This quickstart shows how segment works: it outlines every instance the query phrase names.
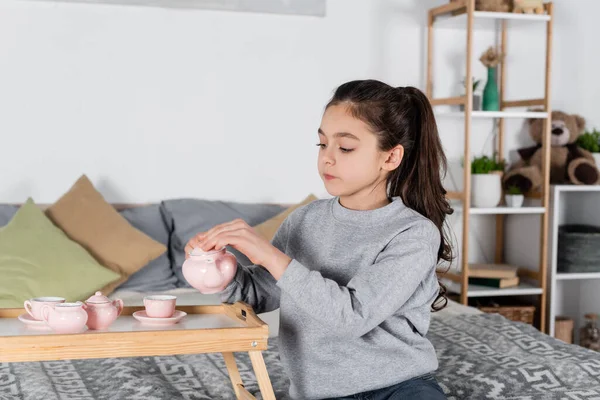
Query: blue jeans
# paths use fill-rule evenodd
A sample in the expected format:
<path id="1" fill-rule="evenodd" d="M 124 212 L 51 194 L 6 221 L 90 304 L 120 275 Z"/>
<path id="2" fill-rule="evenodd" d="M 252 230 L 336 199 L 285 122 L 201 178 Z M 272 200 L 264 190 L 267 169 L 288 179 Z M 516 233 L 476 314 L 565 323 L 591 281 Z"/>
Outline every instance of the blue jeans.
<path id="1" fill-rule="evenodd" d="M 406 400 L 445 400 L 447 399 L 443 391 L 432 374 L 428 373 L 394 385 L 386 388 L 360 393 L 350 396 L 331 400 Z"/>

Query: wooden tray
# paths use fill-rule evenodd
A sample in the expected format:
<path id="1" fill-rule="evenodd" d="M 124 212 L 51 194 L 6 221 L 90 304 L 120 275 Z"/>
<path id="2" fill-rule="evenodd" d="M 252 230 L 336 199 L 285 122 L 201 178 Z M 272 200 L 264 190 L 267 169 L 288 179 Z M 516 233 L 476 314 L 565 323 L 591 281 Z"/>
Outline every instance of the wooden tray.
<path id="1" fill-rule="evenodd" d="M 16 318 L 20 315 L 26 313 L 24 309 L 0 309 L 0 362 L 19 362 L 76 359 L 152 356 L 222 352 L 237 399 L 256 399 L 244 387 L 233 354 L 235 352 L 248 352 L 252 363 L 262 396 L 266 400 L 275 400 L 274 394 L 261 351 L 267 349 L 268 341 L 268 325 L 258 318 L 250 306 L 241 302 L 233 304 L 227 304 L 204 306 L 180 306 L 176 308 L 189 314 L 177 324 L 168 326 L 145 325 L 130 316 L 136 311 L 143 310 L 143 307 L 125 307 L 121 315 L 107 330 L 99 331 L 88 330 L 77 334 L 57 334 L 48 329 L 29 327 Z"/>

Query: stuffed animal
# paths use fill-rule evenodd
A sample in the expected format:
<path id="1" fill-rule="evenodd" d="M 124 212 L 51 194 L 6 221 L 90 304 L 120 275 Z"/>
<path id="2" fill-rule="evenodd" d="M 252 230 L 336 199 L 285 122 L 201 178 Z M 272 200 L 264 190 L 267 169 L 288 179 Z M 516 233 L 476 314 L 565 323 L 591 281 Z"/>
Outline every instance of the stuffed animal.
<path id="1" fill-rule="evenodd" d="M 476 0 L 475 5 L 475 9 L 479 11 L 504 12 L 510 12 L 511 8 L 511 0 Z"/>
<path id="2" fill-rule="evenodd" d="M 475 10 L 479 11 L 502 12 L 510 12 L 512 8 L 512 0 L 475 0 Z M 450 0 L 451 4 L 453 2 L 459 1 L 461 0 Z M 454 15 L 461 13 L 459 12 L 455 12 Z"/>
<path id="3" fill-rule="evenodd" d="M 585 121 L 583 117 L 558 111 L 552 111 L 550 162 L 550 183 L 561 184 L 567 183 L 591 185 L 600 183 L 600 173 L 590 152 L 577 146 L 577 139 L 585 129 Z M 533 147 L 523 148 L 518 150 L 521 159 L 510 168 L 503 178 L 505 189 L 515 185 L 524 193 L 541 190 L 542 181 L 542 148 L 541 143 L 543 136 L 543 119 L 529 119 L 529 134 L 536 143 Z"/>
<path id="4" fill-rule="evenodd" d="M 543 0 L 514 0 L 513 11 L 515 13 L 529 13 L 544 14 L 544 4 Z"/>

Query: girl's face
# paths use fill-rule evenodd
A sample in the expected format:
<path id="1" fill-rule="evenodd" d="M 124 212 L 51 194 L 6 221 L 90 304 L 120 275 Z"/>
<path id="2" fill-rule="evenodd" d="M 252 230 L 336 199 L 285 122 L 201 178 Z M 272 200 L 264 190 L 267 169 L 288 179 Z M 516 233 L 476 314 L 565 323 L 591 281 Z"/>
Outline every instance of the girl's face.
<path id="1" fill-rule="evenodd" d="M 386 191 L 385 177 L 394 163 L 396 168 L 402 156 L 401 146 L 390 151 L 384 152 L 379 149 L 377 138 L 366 123 L 352 116 L 347 110 L 347 105 L 341 104 L 328 107 L 325 112 L 318 132 L 319 142 L 318 170 L 328 192 L 332 196 L 348 197 L 363 192 L 375 189 L 382 192 L 385 197 Z M 389 157 L 395 154 L 400 157 L 396 162 Z"/>

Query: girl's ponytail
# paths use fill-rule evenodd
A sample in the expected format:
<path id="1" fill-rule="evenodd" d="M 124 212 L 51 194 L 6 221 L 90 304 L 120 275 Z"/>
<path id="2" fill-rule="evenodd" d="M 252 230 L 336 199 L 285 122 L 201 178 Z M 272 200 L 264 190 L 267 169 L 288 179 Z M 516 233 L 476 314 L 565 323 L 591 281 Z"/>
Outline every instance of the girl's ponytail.
<path id="1" fill-rule="evenodd" d="M 380 150 L 387 151 L 401 144 L 404 148 L 404 157 L 399 167 L 390 173 L 387 177 L 388 197 L 399 196 L 407 206 L 413 209 L 432 221 L 440 231 L 441 241 L 438 253 L 438 261 L 452 262 L 452 253 L 450 243 L 444 228 L 445 216 L 454 213 L 446 197 L 446 191 L 442 184 L 442 176 L 446 173 L 447 163 L 439 136 L 432 108 L 426 96 L 419 89 L 412 87 L 394 88 L 379 81 L 369 80 L 349 82 L 339 87 L 328 106 L 348 101 L 352 115 L 369 124 L 378 135 Z M 443 309 L 447 302 L 445 286 L 440 281 L 440 291 L 432 306 L 434 312 Z"/>
<path id="2" fill-rule="evenodd" d="M 413 87 L 396 89 L 401 100 L 405 98 L 413 110 L 409 129 L 415 136 L 412 150 L 405 153 L 406 160 L 388 176 L 388 187 L 390 187 L 390 196 L 400 196 L 405 204 L 429 219 L 438 227 L 442 239 L 438 253 L 438 260 L 451 261 L 452 257 L 451 245 L 445 236 L 443 229 L 446 215 L 454 213 L 446 197 L 446 191 L 442 184 L 442 173 L 446 172 L 447 162 L 439 136 L 432 108 L 426 96 L 419 90 Z M 447 302 L 445 286 L 440 282 L 440 293 L 433 305 L 433 309 L 437 311 L 445 306 Z"/>

